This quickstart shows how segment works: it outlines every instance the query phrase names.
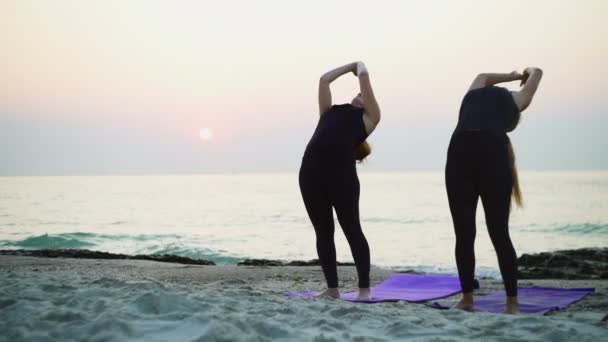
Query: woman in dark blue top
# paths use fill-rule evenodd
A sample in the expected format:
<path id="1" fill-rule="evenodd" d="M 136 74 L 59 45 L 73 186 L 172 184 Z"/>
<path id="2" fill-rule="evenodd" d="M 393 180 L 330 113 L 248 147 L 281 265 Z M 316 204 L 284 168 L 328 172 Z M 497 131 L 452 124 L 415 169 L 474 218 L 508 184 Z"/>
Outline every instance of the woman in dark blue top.
<path id="1" fill-rule="evenodd" d="M 327 72 L 320 79 L 318 96 L 320 117 L 316 129 L 305 150 L 299 174 L 299 184 L 306 209 L 316 233 L 316 249 L 326 280 L 328 288 L 318 295 L 339 298 L 334 235 L 334 226 L 333 209 L 335 209 L 340 224 L 348 241 L 356 265 L 359 282 L 358 300 L 371 300 L 369 285 L 370 255 L 368 245 L 361 228 L 359 216 L 359 198 L 360 190 L 355 161 L 362 161 L 371 151 L 366 139 L 380 121 L 380 110 L 372 89 L 367 69 L 362 62 L 354 62 Z M 330 83 L 342 75 L 351 72 L 359 78 L 360 92 L 349 104 L 332 105 Z"/>
<path id="2" fill-rule="evenodd" d="M 508 74 L 480 74 L 474 81 L 462 102 L 457 126 L 452 136 L 448 152 L 445 176 L 448 198 L 456 236 L 456 259 L 463 295 L 456 308 L 467 310 L 474 310 L 473 294 L 475 261 L 474 250 L 474 242 L 476 231 L 475 221 L 478 198 L 482 200 L 488 231 L 496 253 L 507 296 L 506 300 L 505 313 L 519 313 L 517 297 L 517 258 L 508 231 L 508 224 L 512 196 L 519 207 L 522 203 L 512 145 L 506 133 L 512 131 L 518 124 L 521 112 L 528 107 L 542 77 L 542 71 L 537 68 L 527 68 L 522 75 L 516 72 Z M 493 85 L 521 79 L 522 89 L 514 92 Z"/>

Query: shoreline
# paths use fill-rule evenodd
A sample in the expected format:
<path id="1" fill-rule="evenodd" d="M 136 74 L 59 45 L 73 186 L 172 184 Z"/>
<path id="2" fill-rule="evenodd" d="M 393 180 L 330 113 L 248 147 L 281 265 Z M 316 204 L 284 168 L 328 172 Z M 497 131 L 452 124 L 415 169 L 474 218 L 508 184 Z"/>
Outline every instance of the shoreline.
<path id="1" fill-rule="evenodd" d="M 608 248 L 582 248 L 570 250 L 560 250 L 530 254 L 523 254 L 518 259 L 518 279 L 559 279 L 582 280 L 589 279 L 608 280 Z M 146 254 L 134 255 L 120 254 L 84 249 L 11 249 L 7 250 L 0 250 L 0 256 L 23 256 L 49 258 L 95 259 L 106 260 L 143 260 L 191 265 L 200 265 L 217 266 L 213 260 L 197 259 L 171 254 Z M 295 266 L 299 267 L 308 266 L 320 266 L 319 259 L 305 260 L 297 260 L 251 259 L 245 258 L 237 262 L 235 266 L 258 266 L 281 267 Z M 398 273 L 421 273 L 411 269 L 396 267 L 384 267 Z M 343 262 L 338 261 L 337 266 L 354 266 L 353 262 Z"/>

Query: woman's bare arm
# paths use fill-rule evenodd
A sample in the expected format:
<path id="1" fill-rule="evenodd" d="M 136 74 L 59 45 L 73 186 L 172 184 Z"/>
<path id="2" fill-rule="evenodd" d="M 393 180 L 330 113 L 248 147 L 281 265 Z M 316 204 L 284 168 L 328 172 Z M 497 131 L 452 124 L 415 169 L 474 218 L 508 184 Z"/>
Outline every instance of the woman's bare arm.
<path id="1" fill-rule="evenodd" d="M 543 71 L 539 68 L 533 67 L 527 67 L 524 71 L 522 82 L 523 86 L 521 90 L 512 92 L 513 98 L 520 111 L 524 111 L 531 103 L 532 99 L 538 88 L 543 75 Z"/>
<path id="2" fill-rule="evenodd" d="M 349 72 L 356 72 L 357 63 L 353 62 L 342 66 L 329 71 L 322 75 L 319 81 L 318 95 L 318 99 L 320 115 L 324 113 L 330 109 L 332 105 L 332 97 L 330 88 L 330 84 L 336 79 L 341 76 Z"/>
<path id="3" fill-rule="evenodd" d="M 509 73 L 482 73 L 477 76 L 469 88 L 469 91 L 472 90 L 500 83 L 509 82 L 522 79 L 523 75 L 515 71 Z"/>
<path id="4" fill-rule="evenodd" d="M 357 70 L 356 72 L 359 79 L 361 98 L 362 96 L 365 111 L 364 116 L 364 121 L 367 133 L 370 134 L 375 129 L 381 118 L 381 111 L 374 94 L 369 75 L 369 73 L 364 63 L 360 62 L 357 65 Z"/>

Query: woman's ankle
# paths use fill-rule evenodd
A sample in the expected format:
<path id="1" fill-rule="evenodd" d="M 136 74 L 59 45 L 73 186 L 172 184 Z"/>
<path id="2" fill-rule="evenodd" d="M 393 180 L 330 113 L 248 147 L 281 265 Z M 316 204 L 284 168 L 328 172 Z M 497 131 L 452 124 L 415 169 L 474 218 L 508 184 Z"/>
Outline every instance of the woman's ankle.
<path id="1" fill-rule="evenodd" d="M 467 301 L 473 301 L 474 297 L 473 298 L 473 293 L 472 291 L 470 292 L 462 293 L 462 295 L 461 299 Z"/>

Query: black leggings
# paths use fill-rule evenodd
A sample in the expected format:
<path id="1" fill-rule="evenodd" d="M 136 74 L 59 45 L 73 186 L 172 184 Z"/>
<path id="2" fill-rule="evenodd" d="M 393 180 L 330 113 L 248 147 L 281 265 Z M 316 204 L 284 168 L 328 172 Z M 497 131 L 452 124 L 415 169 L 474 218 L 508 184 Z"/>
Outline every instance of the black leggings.
<path id="1" fill-rule="evenodd" d="M 334 222 L 332 206 L 335 210 L 341 227 L 350 246 L 352 255 L 355 262 L 358 275 L 359 288 L 369 288 L 370 257 L 369 246 L 361 228 L 359 214 L 359 204 L 360 186 L 354 165 L 341 168 L 333 168 L 327 171 L 310 164 L 304 161 L 300 170 L 299 179 L 300 189 L 308 215 L 314 227 L 316 235 L 316 247 L 318 256 L 329 288 L 338 288 L 338 282 L 334 236 Z"/>
<path id="2" fill-rule="evenodd" d="M 447 193 L 456 236 L 456 260 L 463 293 L 472 292 L 474 287 L 474 272 L 475 266 L 474 243 L 476 232 L 476 210 L 479 196 L 482 200 L 488 232 L 496 252 L 507 296 L 517 296 L 517 258 L 508 231 L 508 227 L 513 179 L 512 179 L 510 158 L 508 152 L 508 136 L 482 132 L 462 132 L 454 134 L 450 143 L 445 173 Z"/>

